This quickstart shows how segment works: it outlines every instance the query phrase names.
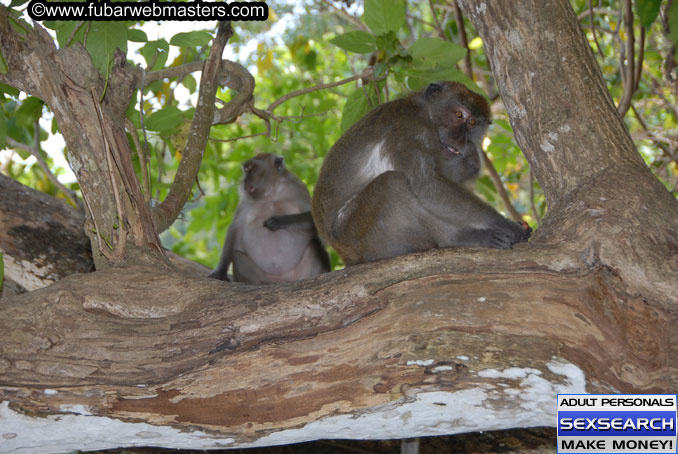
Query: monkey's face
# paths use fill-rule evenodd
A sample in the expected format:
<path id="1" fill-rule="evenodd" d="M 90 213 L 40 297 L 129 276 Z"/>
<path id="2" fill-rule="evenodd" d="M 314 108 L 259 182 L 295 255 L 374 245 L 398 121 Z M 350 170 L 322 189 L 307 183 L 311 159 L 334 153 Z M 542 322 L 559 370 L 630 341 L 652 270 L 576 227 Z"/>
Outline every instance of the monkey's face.
<path id="1" fill-rule="evenodd" d="M 467 89 L 464 85 L 454 82 L 431 83 L 424 91 L 424 96 L 428 104 L 428 108 L 431 120 L 437 130 L 440 146 L 436 159 L 439 171 L 449 180 L 460 183 L 476 178 L 481 168 L 479 150 L 489 123 L 489 106 L 485 98 Z"/>
<path id="2" fill-rule="evenodd" d="M 247 195 L 255 200 L 267 198 L 270 192 L 275 188 L 280 177 L 285 171 L 284 161 L 282 157 L 269 153 L 261 153 L 243 164 L 244 177 L 242 183 L 242 188 Z"/>
<path id="3" fill-rule="evenodd" d="M 473 179 L 478 175 L 481 167 L 479 149 L 487 127 L 487 118 L 477 114 L 467 107 L 456 102 L 452 102 L 442 117 L 441 125 L 437 128 L 440 141 L 440 150 L 438 160 L 439 169 L 449 180 L 460 183 Z"/>

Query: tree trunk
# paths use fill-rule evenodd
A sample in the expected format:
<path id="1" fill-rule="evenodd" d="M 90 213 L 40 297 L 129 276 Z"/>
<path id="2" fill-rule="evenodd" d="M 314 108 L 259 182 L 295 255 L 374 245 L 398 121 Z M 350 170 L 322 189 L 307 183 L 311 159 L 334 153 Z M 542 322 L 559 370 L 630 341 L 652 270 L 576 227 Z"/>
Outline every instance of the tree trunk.
<path id="1" fill-rule="evenodd" d="M 273 445 L 320 438 L 397 438 L 555 424 L 555 393 L 673 392 L 678 385 L 678 295 L 676 226 L 678 222 L 678 205 L 642 164 L 611 102 L 567 0 L 513 2 L 459 0 L 462 7 L 479 29 L 519 141 L 549 199 L 549 213 L 532 241 L 508 251 L 459 249 L 428 251 L 326 274 L 308 281 L 266 287 L 214 281 L 141 267 L 114 269 L 66 278 L 46 288 L 0 301 L 0 349 L 0 419 L 3 429 L 2 450 L 40 446 L 42 450 L 95 449 L 118 446 L 147 445 L 197 449 Z"/>

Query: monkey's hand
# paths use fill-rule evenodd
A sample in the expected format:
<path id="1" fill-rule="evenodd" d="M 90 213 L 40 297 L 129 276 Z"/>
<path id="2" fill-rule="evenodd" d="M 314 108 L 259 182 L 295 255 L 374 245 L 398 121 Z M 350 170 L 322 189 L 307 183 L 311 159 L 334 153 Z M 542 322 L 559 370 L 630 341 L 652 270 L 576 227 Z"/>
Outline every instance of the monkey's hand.
<path id="1" fill-rule="evenodd" d="M 279 229 L 284 228 L 287 226 L 285 223 L 280 222 L 280 221 L 278 216 L 272 216 L 266 220 L 263 225 L 268 229 L 271 231 L 275 231 Z"/>
<path id="2" fill-rule="evenodd" d="M 510 229 L 505 228 L 499 229 L 493 231 L 490 240 L 490 247 L 501 249 L 510 249 L 514 244 L 527 241 L 531 235 L 532 229 L 524 221 L 520 221 L 515 228 L 511 225 Z"/>
<path id="3" fill-rule="evenodd" d="M 523 221 L 517 221 L 518 224 L 523 228 L 524 232 L 519 242 L 523 242 L 527 241 L 530 237 L 533 230 L 532 229 L 527 222 Z"/>

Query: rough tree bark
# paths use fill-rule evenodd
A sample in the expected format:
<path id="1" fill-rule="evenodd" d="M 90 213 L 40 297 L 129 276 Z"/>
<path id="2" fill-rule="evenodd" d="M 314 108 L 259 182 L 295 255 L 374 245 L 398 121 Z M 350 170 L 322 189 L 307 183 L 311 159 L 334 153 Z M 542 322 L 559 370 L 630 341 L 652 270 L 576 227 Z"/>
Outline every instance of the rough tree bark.
<path id="1" fill-rule="evenodd" d="M 0 297 L 23 293 L 44 287 L 73 274 L 93 272 L 94 266 L 90 242 L 84 231 L 84 213 L 74 209 L 63 201 L 25 186 L 10 178 L 0 174 L 0 251 L 3 255 L 5 266 L 5 279 Z M 184 274 L 196 276 L 206 276 L 210 271 L 207 267 L 179 256 L 170 251 L 164 251 L 176 269 Z"/>
<path id="2" fill-rule="evenodd" d="M 383 438 L 443 434 L 516 427 L 553 426 L 556 392 L 669 392 L 678 388 L 678 338 L 670 334 L 678 328 L 678 246 L 676 239 L 678 204 L 643 166 L 612 103 L 567 0 L 533 0 L 522 2 L 461 0 L 460 5 L 480 31 L 520 143 L 548 197 L 550 210 L 532 241 L 509 250 L 433 250 L 327 274 L 308 281 L 265 287 L 217 282 L 144 267 L 127 267 L 69 277 L 43 289 L 0 301 L 0 350 L 0 416 L 3 451 L 39 445 L 44 451 L 139 445 L 202 448 L 261 446 L 320 438 Z"/>

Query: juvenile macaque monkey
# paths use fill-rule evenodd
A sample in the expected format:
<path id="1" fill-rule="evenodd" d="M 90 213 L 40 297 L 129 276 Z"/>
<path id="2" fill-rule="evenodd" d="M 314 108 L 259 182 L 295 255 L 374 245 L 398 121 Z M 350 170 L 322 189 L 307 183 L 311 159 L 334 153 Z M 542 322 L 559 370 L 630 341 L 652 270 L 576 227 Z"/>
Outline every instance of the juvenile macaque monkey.
<path id="1" fill-rule="evenodd" d="M 347 265 L 377 260 L 427 249 L 460 246 L 473 247 L 510 248 L 513 244 L 528 240 L 531 230 L 527 225 L 509 221 L 468 190 L 463 183 L 472 182 L 480 170 L 479 149 L 490 121 L 489 105 L 483 97 L 454 82 L 431 83 L 423 90 L 379 106 L 351 127 L 330 150 L 325 159 L 315 188 L 313 200 L 313 215 L 320 237 L 336 249 Z"/>
<path id="2" fill-rule="evenodd" d="M 255 284 L 264 284 L 305 279 L 330 270 L 329 257 L 317 235 L 310 211 L 311 199 L 307 188 L 298 178 L 286 169 L 283 157 L 268 153 L 261 153 L 243 164 L 245 174 L 239 189 L 240 199 L 232 222 L 227 233 L 218 267 L 209 276 L 217 279 L 228 280 L 227 269 L 233 263 L 233 281 Z"/>

